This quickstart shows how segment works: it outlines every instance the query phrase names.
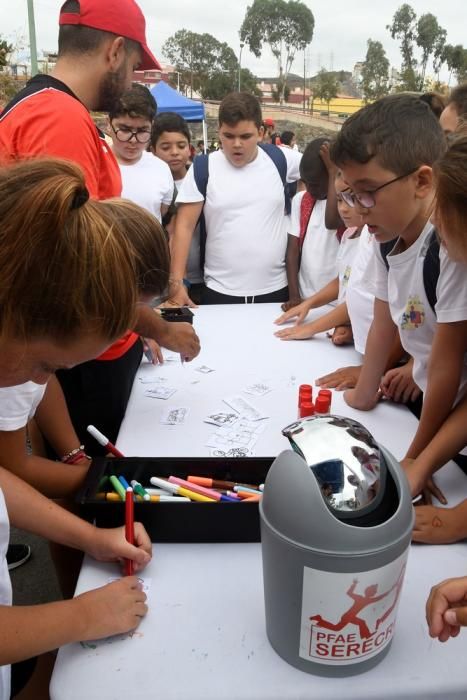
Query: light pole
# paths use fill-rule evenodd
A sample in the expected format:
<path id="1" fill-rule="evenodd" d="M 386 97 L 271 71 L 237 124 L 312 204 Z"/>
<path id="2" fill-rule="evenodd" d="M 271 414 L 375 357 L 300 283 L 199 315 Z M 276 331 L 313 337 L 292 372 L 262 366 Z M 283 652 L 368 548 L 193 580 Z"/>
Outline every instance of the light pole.
<path id="1" fill-rule="evenodd" d="M 241 64 L 242 52 L 244 45 L 243 41 L 240 44 L 239 60 L 238 79 L 238 90 L 240 93 L 241 89 Z"/>
<path id="2" fill-rule="evenodd" d="M 37 59 L 36 36 L 35 30 L 34 9 L 33 0 L 27 0 L 28 17 L 29 27 L 29 43 L 30 47 L 31 69 L 31 76 L 34 76 L 38 71 Z"/>
<path id="3" fill-rule="evenodd" d="M 177 91 L 180 92 L 180 73 L 179 71 L 175 71 L 173 72 L 177 74 Z"/>

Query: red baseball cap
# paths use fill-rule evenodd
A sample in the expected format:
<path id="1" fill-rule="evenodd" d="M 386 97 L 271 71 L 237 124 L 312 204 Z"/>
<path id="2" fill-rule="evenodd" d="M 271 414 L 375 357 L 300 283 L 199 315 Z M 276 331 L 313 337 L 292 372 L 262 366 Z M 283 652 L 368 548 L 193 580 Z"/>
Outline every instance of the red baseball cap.
<path id="1" fill-rule="evenodd" d="M 59 25 L 80 25 L 107 32 L 130 39 L 140 44 L 142 51 L 141 70 L 154 69 L 162 70 L 159 63 L 147 46 L 145 32 L 146 25 L 144 16 L 140 8 L 134 0 L 113 0 L 109 2 L 105 0 L 79 0 L 79 12 L 60 12 Z"/>
<path id="2" fill-rule="evenodd" d="M 265 118 L 264 121 L 264 125 L 269 126 L 275 127 L 275 124 L 272 118 Z"/>

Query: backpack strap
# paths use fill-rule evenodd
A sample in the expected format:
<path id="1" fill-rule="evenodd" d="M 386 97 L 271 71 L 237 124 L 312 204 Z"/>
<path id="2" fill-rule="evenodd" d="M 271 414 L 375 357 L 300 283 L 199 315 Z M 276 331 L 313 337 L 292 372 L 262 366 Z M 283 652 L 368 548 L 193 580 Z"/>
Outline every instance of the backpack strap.
<path id="1" fill-rule="evenodd" d="M 439 255 L 440 245 L 436 230 L 434 228 L 429 239 L 428 245 L 426 250 L 423 268 L 423 279 L 425 292 L 430 305 L 434 313 L 437 300 L 437 284 L 440 272 L 440 260 Z"/>
<path id="2" fill-rule="evenodd" d="M 202 195 L 206 201 L 207 187 L 209 176 L 209 154 L 200 154 L 195 157 L 192 165 L 196 187 Z M 200 234 L 200 266 L 202 270 L 204 269 L 206 245 L 206 234 L 207 236 L 204 212 L 204 205 L 203 210 L 198 221 Z"/>
<path id="3" fill-rule="evenodd" d="M 258 146 L 270 157 L 277 169 L 284 187 L 285 214 L 290 214 L 291 210 L 291 199 L 290 192 L 287 181 L 287 160 L 282 150 L 273 144 L 263 143 L 259 143 Z"/>
<path id="4" fill-rule="evenodd" d="M 423 281 L 425 293 L 431 308 L 435 313 L 435 308 L 437 301 L 437 284 L 440 272 L 440 265 L 439 252 L 440 246 L 436 230 L 434 228 L 430 235 L 426 249 L 423 265 Z M 387 269 L 389 270 L 389 264 L 387 258 L 389 253 L 394 246 L 396 239 L 380 244 L 380 252 Z"/>

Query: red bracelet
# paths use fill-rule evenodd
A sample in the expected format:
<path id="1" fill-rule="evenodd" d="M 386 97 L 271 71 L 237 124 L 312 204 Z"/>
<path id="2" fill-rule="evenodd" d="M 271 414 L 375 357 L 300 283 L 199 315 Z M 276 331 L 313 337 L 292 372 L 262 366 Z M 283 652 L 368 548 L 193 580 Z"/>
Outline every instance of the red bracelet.
<path id="1" fill-rule="evenodd" d="M 61 457 L 61 462 L 68 464 L 75 464 L 79 461 L 85 458 L 89 460 L 91 458 L 86 455 L 84 445 L 80 445 L 79 447 L 72 450 L 68 453 Z"/>

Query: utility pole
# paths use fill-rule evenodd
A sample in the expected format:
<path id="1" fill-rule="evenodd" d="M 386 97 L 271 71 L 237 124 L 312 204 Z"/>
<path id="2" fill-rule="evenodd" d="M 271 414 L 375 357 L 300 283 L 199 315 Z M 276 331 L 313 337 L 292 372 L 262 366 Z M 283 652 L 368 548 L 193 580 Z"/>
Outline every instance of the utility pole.
<path id="1" fill-rule="evenodd" d="M 243 41 L 240 44 L 239 60 L 238 79 L 238 92 L 242 91 L 241 90 L 241 66 L 242 52 L 244 45 Z"/>
<path id="2" fill-rule="evenodd" d="M 303 112 L 305 115 L 306 111 L 306 48 L 304 48 L 304 52 L 303 73 Z"/>
<path id="3" fill-rule="evenodd" d="M 36 37 L 35 30 L 34 9 L 33 0 L 27 0 L 29 30 L 30 60 L 31 58 L 31 76 L 37 75 L 38 71 L 37 56 Z"/>

